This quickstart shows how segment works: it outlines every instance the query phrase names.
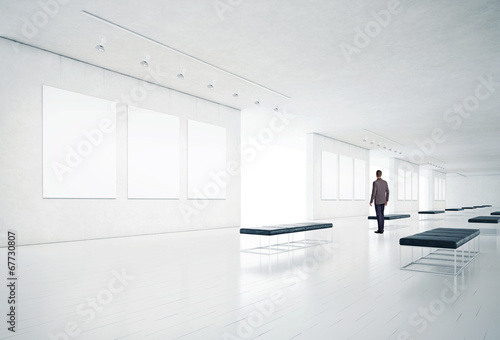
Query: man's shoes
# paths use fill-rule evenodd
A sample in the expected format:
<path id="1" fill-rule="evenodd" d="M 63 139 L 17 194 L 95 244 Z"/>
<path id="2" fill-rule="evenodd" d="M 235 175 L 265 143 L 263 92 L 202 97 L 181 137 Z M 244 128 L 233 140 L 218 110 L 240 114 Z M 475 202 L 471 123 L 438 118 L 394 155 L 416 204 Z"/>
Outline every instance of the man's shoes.
<path id="1" fill-rule="evenodd" d="M 378 230 L 373 233 L 383 234 L 384 232 L 385 231 L 380 231 Z"/>

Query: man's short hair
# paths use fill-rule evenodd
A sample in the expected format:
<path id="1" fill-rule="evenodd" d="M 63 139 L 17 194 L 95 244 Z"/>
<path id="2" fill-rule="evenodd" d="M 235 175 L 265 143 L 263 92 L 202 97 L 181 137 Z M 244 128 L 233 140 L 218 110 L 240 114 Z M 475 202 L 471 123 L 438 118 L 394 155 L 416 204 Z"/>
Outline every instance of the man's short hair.
<path id="1" fill-rule="evenodd" d="M 381 170 L 377 170 L 376 172 L 376 176 L 379 177 L 383 176 L 382 175 L 382 171 Z"/>

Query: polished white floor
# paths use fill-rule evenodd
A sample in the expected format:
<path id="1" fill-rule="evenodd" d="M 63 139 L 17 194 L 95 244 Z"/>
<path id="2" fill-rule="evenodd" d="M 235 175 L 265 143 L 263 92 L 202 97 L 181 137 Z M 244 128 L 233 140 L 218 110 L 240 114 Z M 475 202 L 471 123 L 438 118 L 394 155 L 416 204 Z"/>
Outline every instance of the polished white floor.
<path id="1" fill-rule="evenodd" d="M 500 339 L 500 236 L 482 236 L 480 240 L 481 253 L 457 278 L 399 270 L 399 238 L 435 227 L 500 228 L 494 225 L 473 225 L 466 222 L 472 216 L 489 215 L 493 208 L 419 217 L 415 212 L 410 219 L 386 221 L 386 234 L 374 234 L 375 222 L 363 217 L 332 220 L 334 227 L 331 231 L 333 242 L 326 245 L 272 256 L 240 253 L 240 249 L 251 247 L 259 238 L 248 235 L 240 236 L 236 228 L 19 247 L 18 252 L 18 308 L 17 333 L 8 332 L 4 321 L 0 330 L 0 339 L 15 339 L 273 339 Z M 6 280 L 1 286 L 3 316 L 7 313 Z M 6 263 L 6 248 L 1 248 L 2 263 Z"/>

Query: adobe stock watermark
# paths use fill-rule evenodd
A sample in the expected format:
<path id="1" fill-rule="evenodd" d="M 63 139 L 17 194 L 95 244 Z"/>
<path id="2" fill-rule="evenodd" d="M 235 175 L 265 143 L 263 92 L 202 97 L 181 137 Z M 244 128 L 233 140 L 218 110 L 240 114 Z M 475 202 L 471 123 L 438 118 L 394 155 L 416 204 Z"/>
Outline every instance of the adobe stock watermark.
<path id="1" fill-rule="evenodd" d="M 111 133 L 115 130 L 115 126 L 110 119 L 105 118 L 100 121 L 97 129 L 85 130 L 87 129 L 82 130 L 82 139 L 73 146 L 69 145 L 65 146 L 66 156 L 63 162 L 57 161 L 52 161 L 52 168 L 59 182 L 63 182 L 64 178 L 62 177 L 67 173 L 72 173 L 74 169 L 81 165 L 90 154 L 103 143 L 106 135 Z"/>
<path id="2" fill-rule="evenodd" d="M 390 0 L 387 4 L 387 9 L 384 9 L 377 12 L 373 11 L 371 13 L 373 20 L 367 22 L 363 28 L 357 27 L 354 29 L 355 35 L 351 44 L 343 42 L 338 45 L 344 57 L 348 63 L 351 63 L 353 54 L 359 55 L 363 49 L 370 45 L 375 38 L 380 35 L 383 30 L 391 23 L 394 15 L 400 13 L 401 9 L 399 0 Z"/>
<path id="3" fill-rule="evenodd" d="M 226 169 L 216 172 L 211 172 L 208 176 L 212 179 L 204 184 L 203 188 L 194 188 L 193 191 L 198 199 L 189 200 L 189 204 L 180 203 L 178 207 L 180 212 L 187 224 L 193 216 L 197 215 L 211 203 L 208 197 L 217 197 L 221 190 L 226 189 L 232 178 L 239 175 L 241 171 L 241 162 L 232 160 L 227 162 Z M 261 129 L 256 135 L 249 138 L 241 144 L 241 155 L 246 161 L 251 162 L 256 159 L 258 152 L 265 150 L 268 145 L 274 140 L 275 136 L 283 131 L 290 123 L 290 118 L 287 114 L 287 112 L 274 112 L 273 116 L 269 121 L 268 126 Z"/>
<path id="4" fill-rule="evenodd" d="M 455 302 L 466 288 L 466 286 L 454 286 L 446 279 L 444 282 L 445 287 L 441 291 L 439 297 L 436 298 L 430 301 L 428 305 L 420 307 L 409 316 L 408 321 L 411 326 L 417 328 L 413 330 L 419 334 L 423 333 L 428 328 L 429 324 L 434 322 L 445 312 L 447 307 Z M 403 330 L 398 333 L 397 340 L 413 340 L 412 333 L 407 330 Z"/>
<path id="5" fill-rule="evenodd" d="M 443 113 L 443 122 L 453 124 L 449 127 L 453 130 L 460 128 L 465 120 L 471 117 L 473 113 L 477 111 L 480 107 L 481 103 L 491 97 L 496 88 L 500 86 L 500 82 L 494 81 L 491 74 L 486 78 L 483 76 L 479 77 L 479 82 L 476 86 L 473 94 L 470 95 L 463 99 L 462 103 L 456 103 L 450 108 Z M 448 136 L 444 128 L 437 127 L 432 130 L 430 137 L 422 140 L 414 140 L 417 148 L 410 153 L 409 156 L 410 161 L 419 164 L 428 156 L 432 155 L 435 151 L 438 145 L 444 143 Z"/>
<path id="6" fill-rule="evenodd" d="M 222 340 L 241 340 L 250 338 L 254 334 L 256 329 L 260 327 L 275 313 L 278 308 L 286 302 L 286 296 L 291 292 L 296 291 L 305 280 L 309 279 L 311 274 L 320 268 L 320 264 L 330 258 L 333 253 L 332 248 L 328 245 L 321 245 L 313 248 L 314 252 L 314 256 L 305 258 L 301 265 L 293 267 L 292 269 L 284 273 L 282 277 L 283 289 L 277 289 L 271 292 L 267 298 L 253 304 L 251 313 L 246 317 L 242 318 L 237 324 L 235 332 L 225 332 L 222 336 Z"/>
<path id="7" fill-rule="evenodd" d="M 226 12 L 231 12 L 244 1 L 242 0 L 215 0 L 212 4 L 220 20 L 222 21 L 226 18 L 225 17 Z"/>
<path id="8" fill-rule="evenodd" d="M 124 290 L 135 277 L 127 274 L 122 267 L 121 272 L 114 270 L 111 271 L 112 278 L 108 281 L 107 285 L 94 296 L 87 297 L 84 302 L 77 306 L 75 312 L 78 316 L 85 319 L 78 321 L 70 321 L 66 323 L 63 330 L 55 333 L 47 333 L 49 340 L 68 340 L 71 338 L 77 337 L 82 331 L 78 324 L 88 323 L 95 319 L 98 313 L 102 312 L 108 304 L 109 304 L 114 300 L 115 296 L 121 294 Z"/>

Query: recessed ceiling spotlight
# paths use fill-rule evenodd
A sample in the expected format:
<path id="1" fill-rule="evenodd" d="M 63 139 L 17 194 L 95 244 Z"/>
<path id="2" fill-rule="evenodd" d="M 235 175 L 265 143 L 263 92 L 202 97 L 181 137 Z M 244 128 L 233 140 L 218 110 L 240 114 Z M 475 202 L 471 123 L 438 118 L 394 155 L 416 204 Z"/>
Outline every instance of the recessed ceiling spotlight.
<path id="1" fill-rule="evenodd" d="M 106 38 L 105 37 L 101 37 L 100 40 L 99 44 L 95 47 L 98 51 L 102 52 L 106 52 L 105 51 Z"/>
<path id="2" fill-rule="evenodd" d="M 363 140 L 365 142 L 369 139 L 366 137 L 364 137 Z"/>
<path id="3" fill-rule="evenodd" d="M 211 83 L 207 85 L 207 88 L 212 89 L 214 89 L 214 85 L 215 81 L 212 81 Z"/>
<path id="4" fill-rule="evenodd" d="M 179 72 L 181 73 L 177 74 L 177 77 L 182 80 L 184 79 L 185 70 L 184 68 Z"/>
<path id="5" fill-rule="evenodd" d="M 149 66 L 149 61 L 150 57 L 149 54 L 146 53 L 144 57 L 143 61 L 140 62 L 140 65 L 146 68 Z"/>
<path id="6" fill-rule="evenodd" d="M 373 139 L 370 143 L 370 144 L 374 144 L 374 140 Z"/>
<path id="7" fill-rule="evenodd" d="M 253 103 L 256 105 L 260 105 L 260 99 L 258 99 Z"/>
<path id="8" fill-rule="evenodd" d="M 392 151 L 391 147 L 390 149 L 389 147 L 389 151 Z"/>
<path id="9" fill-rule="evenodd" d="M 385 149 L 387 149 L 387 147 L 385 146 L 382 147 Z"/>
<path id="10" fill-rule="evenodd" d="M 239 98 L 239 94 L 240 90 L 236 91 L 235 94 L 234 92 L 232 96 L 235 98 Z"/>
<path id="11" fill-rule="evenodd" d="M 402 154 L 401 150 L 399 153 L 400 154 Z"/>
<path id="12" fill-rule="evenodd" d="M 273 111 L 278 112 L 279 110 L 279 105 L 277 105 L 273 110 Z"/>
<path id="13" fill-rule="evenodd" d="M 381 145 L 381 143 L 379 141 L 377 145 L 379 148 Z"/>

